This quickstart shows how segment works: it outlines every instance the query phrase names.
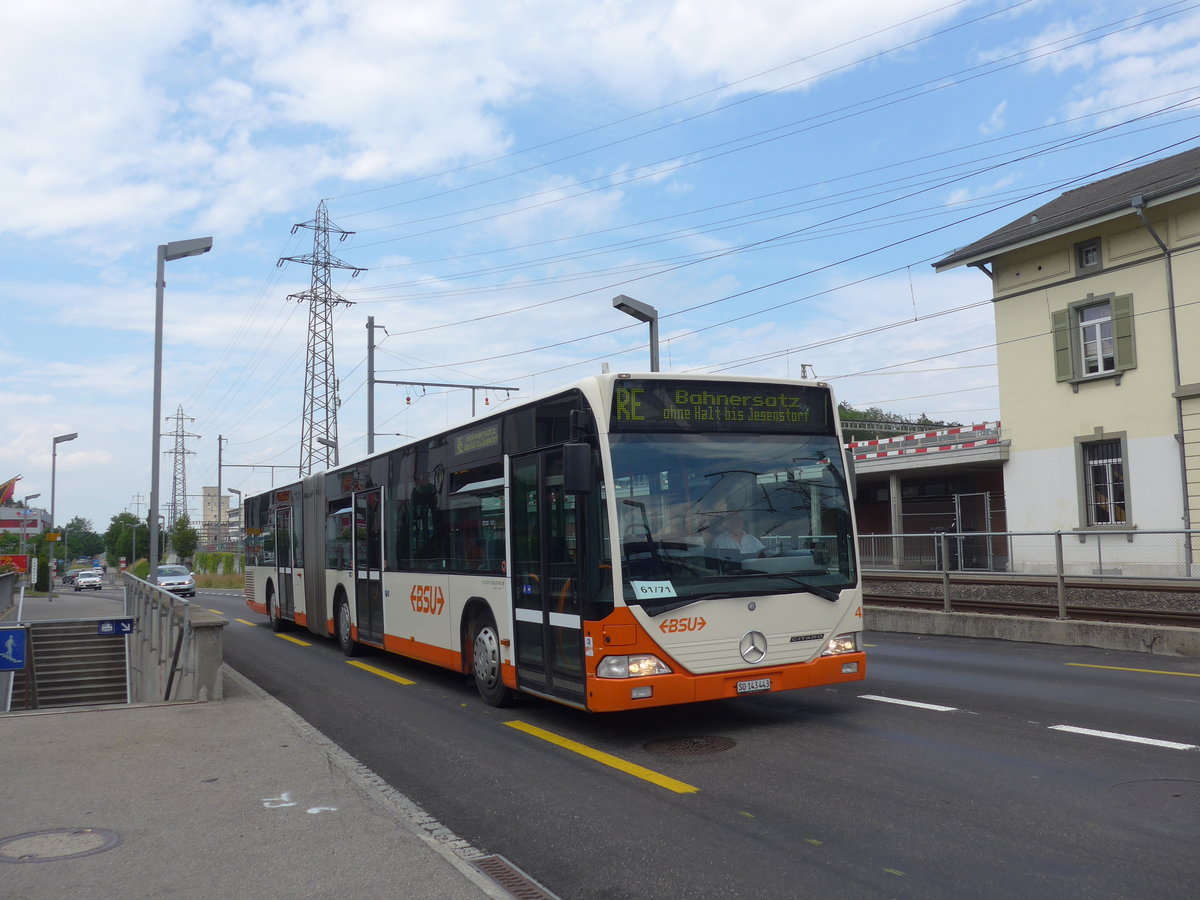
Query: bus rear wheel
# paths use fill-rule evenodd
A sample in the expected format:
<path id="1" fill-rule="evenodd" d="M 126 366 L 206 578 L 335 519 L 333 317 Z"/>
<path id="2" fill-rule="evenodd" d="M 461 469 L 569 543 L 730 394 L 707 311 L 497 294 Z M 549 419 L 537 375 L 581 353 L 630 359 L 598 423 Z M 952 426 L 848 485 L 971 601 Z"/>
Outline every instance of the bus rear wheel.
<path id="1" fill-rule="evenodd" d="M 476 687 L 482 699 L 489 705 L 495 707 L 507 706 L 511 702 L 512 696 L 510 690 L 503 684 L 501 663 L 500 640 L 494 619 L 490 613 L 484 613 L 475 619 L 471 638 L 472 656 L 472 668 Z"/>
<path id="2" fill-rule="evenodd" d="M 362 649 L 361 645 L 353 639 L 348 600 L 343 597 L 338 604 L 336 615 L 336 630 L 338 641 L 345 656 L 354 657 L 361 655 Z"/>

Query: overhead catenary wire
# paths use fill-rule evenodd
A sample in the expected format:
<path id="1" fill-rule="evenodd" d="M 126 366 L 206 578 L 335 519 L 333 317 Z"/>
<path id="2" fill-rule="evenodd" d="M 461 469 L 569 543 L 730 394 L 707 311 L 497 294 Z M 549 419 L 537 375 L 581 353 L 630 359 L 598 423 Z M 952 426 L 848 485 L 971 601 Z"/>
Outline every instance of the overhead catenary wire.
<path id="1" fill-rule="evenodd" d="M 524 374 L 513 376 L 505 376 L 505 380 L 510 380 L 508 379 L 512 377 L 519 378 L 533 378 L 540 374 L 543 374 L 544 371 L 554 371 L 552 370 L 543 370 L 543 372 L 524 373 Z M 602 334 L 611 334 L 617 331 L 622 331 L 626 328 L 622 328 L 620 329 L 613 329 L 606 332 L 602 332 Z M 347 393 L 346 397 L 353 397 L 358 390 L 357 388 Z M 727 322 L 732 322 L 741 321 L 741 316 L 735 319 L 727 320 Z M 684 336 L 691 333 L 700 333 L 697 331 L 692 332 L 688 332 L 683 335 L 679 335 L 675 336 L 676 338 Z M 680 313 L 689 312 L 696 307 L 689 307 L 689 309 L 687 310 L 680 311 Z M 757 252 L 757 248 L 755 249 L 748 250 L 745 252 Z M 449 324 L 444 326 L 434 326 L 437 327 L 451 327 Z M 605 356 L 612 355 L 611 349 Z M 575 365 L 581 364 L 578 361 L 572 364 Z M 1180 4 L 1174 4 L 1171 6 L 1180 6 Z M 477 361 L 468 361 L 473 364 Z M 625 326 L 630 327 L 636 328 L 637 326 L 632 326 Z M 563 368 L 569 368 L 569 366 L 564 366 Z M 534 351 L 524 351 L 527 352 L 536 352 Z M 529 368 L 535 368 L 533 365 Z M 704 329 L 700 329 L 699 331 L 706 330 Z M 603 290 L 606 288 L 602 288 L 599 290 Z M 714 328 L 721 326 L 713 326 Z M 653 265 L 651 263 L 646 265 Z"/>

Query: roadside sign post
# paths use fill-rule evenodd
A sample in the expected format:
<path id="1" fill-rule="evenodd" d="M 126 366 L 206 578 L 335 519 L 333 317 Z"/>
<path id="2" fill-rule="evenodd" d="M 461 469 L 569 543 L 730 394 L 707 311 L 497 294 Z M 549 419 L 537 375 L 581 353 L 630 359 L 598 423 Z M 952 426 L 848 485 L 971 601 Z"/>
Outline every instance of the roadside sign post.
<path id="1" fill-rule="evenodd" d="M 36 708 L 36 687 L 33 683 L 32 649 L 28 626 L 0 628 L 0 675 L 4 675 L 0 682 L 4 703 L 3 712 L 9 712 L 10 685 L 16 671 L 25 670 L 24 687 L 26 709 Z M 30 693 L 33 689 L 33 705 L 30 704 Z"/>

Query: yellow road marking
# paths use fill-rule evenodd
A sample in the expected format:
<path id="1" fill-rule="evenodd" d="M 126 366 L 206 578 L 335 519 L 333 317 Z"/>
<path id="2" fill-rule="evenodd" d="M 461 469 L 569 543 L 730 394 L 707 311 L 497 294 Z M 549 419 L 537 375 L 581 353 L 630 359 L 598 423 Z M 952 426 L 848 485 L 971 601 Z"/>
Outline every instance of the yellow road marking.
<path id="1" fill-rule="evenodd" d="M 241 618 L 236 618 L 235 621 L 248 626 L 254 627 L 258 626 L 256 622 L 252 622 Z"/>
<path id="2" fill-rule="evenodd" d="M 674 792 L 679 793 L 695 793 L 700 790 L 693 786 L 577 742 L 529 724 L 518 721 L 509 721 L 504 724 L 581 755 Z"/>
<path id="3" fill-rule="evenodd" d="M 277 637 L 303 647 L 311 646 L 311 643 L 285 634 L 276 634 Z"/>
<path id="4" fill-rule="evenodd" d="M 1137 668 L 1097 665 L 1074 663 L 1066 663 L 1069 666 L 1132 672 L 1151 674 L 1156 674 L 1171 675 L 1189 677 L 1200 677 L 1200 673 L 1175 672 Z"/>
<path id="5" fill-rule="evenodd" d="M 210 612 L 223 616 L 227 615 L 226 613 L 220 610 L 216 609 L 211 609 L 210 607 Z"/>
<path id="6" fill-rule="evenodd" d="M 348 664 L 362 670 L 403 685 L 414 685 L 416 682 L 361 662 L 352 660 L 347 660 Z"/>

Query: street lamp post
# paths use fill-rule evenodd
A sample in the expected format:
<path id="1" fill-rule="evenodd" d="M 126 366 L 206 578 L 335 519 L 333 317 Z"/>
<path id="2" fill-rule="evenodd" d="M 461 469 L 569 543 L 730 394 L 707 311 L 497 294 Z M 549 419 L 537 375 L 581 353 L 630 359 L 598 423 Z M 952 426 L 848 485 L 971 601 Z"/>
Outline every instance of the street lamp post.
<path id="1" fill-rule="evenodd" d="M 649 326 L 650 372 L 660 372 L 659 357 L 659 342 L 658 313 L 656 308 L 622 294 L 612 300 L 613 307 L 640 321 L 647 322 Z"/>
<path id="2" fill-rule="evenodd" d="M 52 474 L 50 500 L 51 505 L 50 514 L 50 532 L 55 532 L 55 503 L 57 446 L 61 443 L 72 441 L 78 437 L 78 433 L 72 433 L 54 437 L 52 441 Z M 54 585 L 55 567 L 52 562 L 56 548 L 55 542 L 51 542 L 50 557 L 51 562 L 48 573 L 49 579 L 48 602 L 52 602 L 54 594 Z"/>
<path id="3" fill-rule="evenodd" d="M 171 242 L 157 246 L 157 253 L 153 401 L 151 482 L 149 505 L 149 575 L 152 580 L 158 565 L 159 553 L 158 547 L 159 529 L 158 517 L 161 421 L 162 344 L 163 340 L 163 312 L 166 262 L 190 256 L 202 255 L 212 249 L 212 236 Z"/>
<path id="4" fill-rule="evenodd" d="M 25 495 L 23 503 L 24 507 L 21 514 L 22 521 L 21 526 L 21 547 L 20 551 L 22 555 L 26 555 L 26 532 L 28 519 L 31 513 L 29 506 L 29 501 L 33 499 L 41 497 L 41 492 Z M 27 578 L 25 579 L 28 583 L 33 584 L 29 581 L 28 576 L 32 571 L 32 566 L 29 566 L 27 561 Z"/>
<path id="5" fill-rule="evenodd" d="M 338 444 L 335 440 L 331 440 L 327 438 L 319 436 L 315 438 L 316 442 L 333 450 L 333 464 L 335 468 L 340 465 L 339 458 L 339 449 Z"/>
<path id="6" fill-rule="evenodd" d="M 23 502 L 21 536 L 21 554 L 25 554 L 26 550 L 26 531 L 27 523 L 30 513 L 30 509 L 28 505 L 30 500 L 41 497 L 41 492 L 25 495 Z"/>

